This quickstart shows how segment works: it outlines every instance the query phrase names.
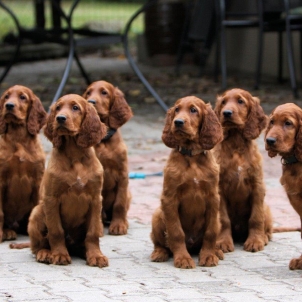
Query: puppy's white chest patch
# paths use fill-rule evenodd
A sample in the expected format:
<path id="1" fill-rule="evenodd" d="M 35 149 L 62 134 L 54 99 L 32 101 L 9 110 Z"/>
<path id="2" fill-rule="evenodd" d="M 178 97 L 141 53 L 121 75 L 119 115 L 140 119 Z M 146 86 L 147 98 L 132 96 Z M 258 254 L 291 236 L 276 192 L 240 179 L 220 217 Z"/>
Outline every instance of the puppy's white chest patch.
<path id="1" fill-rule="evenodd" d="M 196 185 L 199 185 L 199 180 L 196 178 L 193 179 L 193 180 Z"/>
<path id="2" fill-rule="evenodd" d="M 84 187 L 85 185 L 82 181 L 81 177 L 79 175 L 77 178 L 77 183 L 76 184 L 80 187 Z"/>
<path id="3" fill-rule="evenodd" d="M 81 188 L 81 189 L 85 187 L 88 181 L 89 175 L 88 171 L 84 167 L 81 163 L 77 162 L 75 164 L 74 162 L 73 169 L 74 169 L 68 182 L 68 185 L 69 183 L 70 187 L 74 187 Z"/>

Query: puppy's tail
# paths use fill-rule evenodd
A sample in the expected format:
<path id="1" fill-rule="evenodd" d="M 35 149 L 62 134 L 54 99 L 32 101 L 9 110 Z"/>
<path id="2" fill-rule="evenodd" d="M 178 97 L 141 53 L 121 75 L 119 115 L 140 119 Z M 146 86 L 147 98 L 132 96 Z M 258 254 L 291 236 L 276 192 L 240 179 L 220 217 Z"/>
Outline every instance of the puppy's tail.
<path id="1" fill-rule="evenodd" d="M 273 229 L 273 233 L 288 232 L 292 232 L 297 231 L 301 232 L 301 227 L 274 227 Z"/>
<path id="2" fill-rule="evenodd" d="M 25 242 L 27 243 L 12 243 L 8 246 L 12 249 L 18 249 L 29 248 L 30 246 L 30 242 Z"/>

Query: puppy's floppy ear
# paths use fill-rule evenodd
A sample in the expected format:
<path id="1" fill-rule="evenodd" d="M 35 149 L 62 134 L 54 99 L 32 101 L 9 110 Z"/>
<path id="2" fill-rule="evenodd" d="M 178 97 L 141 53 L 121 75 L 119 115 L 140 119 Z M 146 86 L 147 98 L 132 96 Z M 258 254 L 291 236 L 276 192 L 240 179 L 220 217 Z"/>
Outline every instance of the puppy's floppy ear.
<path id="1" fill-rule="evenodd" d="M 46 125 L 44 129 L 44 133 L 47 138 L 52 142 L 54 147 L 56 148 L 60 148 L 63 142 L 63 141 L 62 137 L 57 134 L 54 130 L 53 127 L 55 119 L 56 114 L 55 113 L 56 104 L 53 104 L 50 109 L 50 113 L 47 118 L 46 121 Z"/>
<path id="2" fill-rule="evenodd" d="M 130 107 L 127 103 L 121 90 L 116 87 L 115 86 L 113 93 L 113 102 L 112 102 L 109 114 L 109 124 L 110 128 L 117 129 L 127 122 L 133 115 L 132 111 Z"/>
<path id="3" fill-rule="evenodd" d="M 294 150 L 295 156 L 299 161 L 302 161 L 302 116 L 300 113 L 299 122 L 299 127 L 298 131 L 296 135 L 295 142 Z"/>
<path id="4" fill-rule="evenodd" d="M 162 140 L 167 147 L 172 148 L 176 148 L 177 146 L 177 142 L 174 137 L 174 136 L 171 131 L 171 128 L 174 116 L 174 106 L 167 111 L 165 120 L 165 124 L 162 135 Z"/>
<path id="5" fill-rule="evenodd" d="M 1 97 L 0 102 L 0 135 L 5 133 L 5 132 L 7 128 L 7 126 L 4 120 L 3 114 L 3 110 L 5 99 L 4 99 L 7 92 L 6 90 Z"/>
<path id="6" fill-rule="evenodd" d="M 86 104 L 86 113 L 83 121 L 76 141 L 78 146 L 85 148 L 87 148 L 95 145 L 100 142 L 102 138 L 106 135 L 107 129 L 107 128 L 104 123 L 101 122 L 96 110 L 91 104 L 87 103 Z"/>
<path id="7" fill-rule="evenodd" d="M 252 140 L 257 138 L 265 127 L 266 127 L 267 123 L 267 117 L 264 112 L 260 104 L 260 100 L 256 97 L 250 97 L 251 107 L 245 126 L 243 130 L 243 136 L 248 140 Z"/>
<path id="8" fill-rule="evenodd" d="M 29 112 L 27 120 L 27 128 L 29 133 L 33 135 L 34 135 L 38 134 L 40 130 L 44 125 L 46 122 L 47 114 L 43 107 L 41 102 L 39 98 L 33 93 L 31 91 L 30 95 L 31 99 L 31 105 L 29 109 Z"/>
<path id="9" fill-rule="evenodd" d="M 203 121 L 199 136 L 200 138 L 200 143 L 203 149 L 205 150 L 209 150 L 211 149 L 218 143 L 222 140 L 223 136 L 222 128 L 217 116 L 209 103 L 205 105 L 206 110 L 204 112 Z"/>
<path id="10" fill-rule="evenodd" d="M 277 154 L 277 152 L 270 150 L 267 148 L 266 140 L 268 132 L 269 132 L 270 128 L 269 124 L 268 124 L 265 130 L 264 140 L 265 142 L 265 148 L 268 152 L 268 156 L 271 157 L 271 158 L 276 156 Z M 268 118 L 269 121 L 271 117 L 272 117 L 274 110 Z"/>
<path id="11" fill-rule="evenodd" d="M 214 111 L 217 117 L 219 118 L 221 109 L 221 103 L 223 99 L 224 98 L 220 95 L 217 95 L 216 99 L 215 108 L 214 106 Z"/>

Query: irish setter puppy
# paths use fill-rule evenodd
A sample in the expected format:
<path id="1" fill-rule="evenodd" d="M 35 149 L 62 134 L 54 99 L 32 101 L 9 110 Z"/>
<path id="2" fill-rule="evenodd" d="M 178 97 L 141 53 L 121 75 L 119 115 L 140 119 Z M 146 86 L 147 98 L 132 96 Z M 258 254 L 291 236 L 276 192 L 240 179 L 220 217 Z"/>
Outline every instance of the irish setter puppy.
<path id="1" fill-rule="evenodd" d="M 128 186 L 128 165 L 127 148 L 124 142 L 119 128 L 129 120 L 133 115 L 131 109 L 127 103 L 122 92 L 111 84 L 105 81 L 98 81 L 91 84 L 86 90 L 83 96 L 90 103 L 94 105 L 102 122 L 107 126 L 107 135 L 94 146 L 97 155 L 104 168 L 104 184 L 102 192 L 103 202 L 102 220 L 109 223 L 109 234 L 114 235 L 122 235 L 127 234 L 128 225 L 127 214 L 130 205 L 131 195 Z"/>
<path id="2" fill-rule="evenodd" d="M 254 97 L 247 91 L 240 89 L 231 89 L 218 96 L 215 108 L 215 111 L 223 127 L 224 138 L 222 142 L 216 146 L 214 151 L 216 159 L 220 165 L 220 179 L 219 183 L 220 195 L 220 209 L 221 231 L 218 239 L 217 246 L 225 252 L 230 252 L 234 250 L 234 240 L 239 242 L 244 241 L 244 250 L 252 252 L 261 251 L 271 238 L 272 228 L 272 219 L 269 207 L 264 203 L 265 189 L 263 179 L 262 162 L 262 158 L 255 141 L 265 127 L 267 122 L 267 118 L 263 111 L 258 98 Z"/>
<path id="3" fill-rule="evenodd" d="M 0 101 L 0 207 L 0 241 L 16 239 L 18 233 L 26 233 L 29 214 L 33 208 L 38 203 L 39 197 L 39 189 L 44 170 L 45 160 L 45 155 L 38 136 L 39 131 L 45 123 L 47 114 L 43 107 L 39 98 L 34 94 L 32 90 L 24 86 L 16 85 L 6 90 L 2 95 Z"/>
<path id="4" fill-rule="evenodd" d="M 296 105 L 292 103 L 286 103 L 275 108 L 269 117 L 269 123 L 265 135 L 265 146 L 269 156 L 273 157 L 277 155 L 281 155 L 282 171 L 282 175 L 280 181 L 284 188 L 291 204 L 302 220 L 302 140 L 302 110 Z M 302 269 L 302 255 L 298 258 L 295 258 L 290 261 L 289 266 L 290 269 Z"/>
<path id="5" fill-rule="evenodd" d="M 175 267 L 182 268 L 194 268 L 195 264 L 189 253 L 199 251 L 199 266 L 217 266 L 219 259 L 223 259 L 223 252 L 215 247 L 216 241 L 219 231 L 219 200 L 218 187 L 219 169 L 211 150 L 222 138 L 222 130 L 218 120 L 210 105 L 205 103 L 197 97 L 190 96 L 179 99 L 172 108 L 168 110 L 162 137 L 163 142 L 172 150 L 164 170 L 164 177 L 163 190 L 161 198 L 161 206 L 153 213 L 151 238 L 154 244 L 154 250 L 151 255 L 151 260 L 157 262 L 167 261 L 171 252 L 173 254 Z"/>
<path id="6" fill-rule="evenodd" d="M 60 98 L 51 108 L 44 132 L 46 136 L 53 144 L 53 148 L 49 162 L 44 174 L 41 187 L 41 201 L 33 210 L 30 216 L 28 228 L 30 239 L 31 250 L 36 257 L 37 261 L 49 264 L 64 265 L 71 263 L 69 252 L 75 252 L 85 256 L 88 265 L 93 266 L 104 267 L 108 265 L 108 259 L 102 254 L 99 246 L 100 214 L 102 204 L 101 193 L 103 182 L 103 168 L 96 156 L 92 146 L 101 140 L 106 135 L 106 127 L 101 123 L 95 108 L 79 95 L 71 94 Z"/>

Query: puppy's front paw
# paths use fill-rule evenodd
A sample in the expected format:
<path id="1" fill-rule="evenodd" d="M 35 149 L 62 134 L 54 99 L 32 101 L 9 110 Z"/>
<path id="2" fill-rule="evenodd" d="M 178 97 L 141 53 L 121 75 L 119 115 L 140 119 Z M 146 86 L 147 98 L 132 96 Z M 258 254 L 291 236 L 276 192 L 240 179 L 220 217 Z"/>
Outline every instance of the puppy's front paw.
<path id="1" fill-rule="evenodd" d="M 52 252 L 50 259 L 50 263 L 56 265 L 67 265 L 71 263 L 71 258 L 68 253 L 69 252 L 60 253 L 54 252 L 53 254 Z"/>
<path id="2" fill-rule="evenodd" d="M 112 235 L 123 235 L 127 234 L 128 225 L 127 221 L 117 220 L 111 222 L 109 228 L 109 234 Z"/>
<path id="3" fill-rule="evenodd" d="M 4 241 L 7 240 L 15 240 L 17 237 L 17 233 L 13 230 L 8 229 L 4 229 L 3 232 L 2 240 Z"/>
<path id="4" fill-rule="evenodd" d="M 151 261 L 156 262 L 164 262 L 168 260 L 169 258 L 169 251 L 165 248 L 160 247 L 156 247 L 152 253 L 150 259 L 151 257 Z"/>
<path id="5" fill-rule="evenodd" d="M 89 266 L 96 266 L 101 268 L 106 267 L 109 265 L 109 262 L 107 257 L 100 253 L 99 255 L 95 256 L 93 256 L 87 257 L 86 262 Z"/>
<path id="6" fill-rule="evenodd" d="M 302 256 L 298 257 L 300 258 L 295 258 L 291 259 L 291 260 L 289 264 L 289 269 L 294 270 L 298 269 L 302 269 Z"/>
<path id="7" fill-rule="evenodd" d="M 234 251 L 234 246 L 233 239 L 230 237 L 226 237 L 228 238 L 222 238 L 218 240 L 217 239 L 216 248 L 221 250 L 225 253 L 232 252 Z"/>
<path id="8" fill-rule="evenodd" d="M 208 267 L 217 266 L 219 261 L 219 260 L 218 256 L 215 255 L 215 251 L 201 251 L 200 255 L 199 256 L 199 261 L 198 265 L 200 266 L 204 266 Z M 223 260 L 223 257 L 222 258 Z"/>
<path id="9" fill-rule="evenodd" d="M 252 238 L 248 237 L 248 238 L 244 244 L 244 250 L 251 252 L 256 252 L 260 251 L 264 249 L 264 244 L 265 246 L 264 240 L 262 238 L 258 238 L 261 236 L 253 236 Z"/>
<path id="10" fill-rule="evenodd" d="M 42 249 L 38 251 L 36 255 L 36 259 L 37 261 L 42 263 L 49 264 L 51 263 L 51 251 L 47 249 Z"/>
<path id="11" fill-rule="evenodd" d="M 196 265 L 192 258 L 189 256 L 178 256 L 174 257 L 174 266 L 178 268 L 187 269 L 191 269 L 196 267 Z"/>

